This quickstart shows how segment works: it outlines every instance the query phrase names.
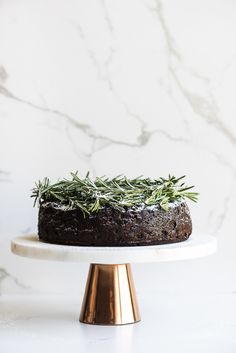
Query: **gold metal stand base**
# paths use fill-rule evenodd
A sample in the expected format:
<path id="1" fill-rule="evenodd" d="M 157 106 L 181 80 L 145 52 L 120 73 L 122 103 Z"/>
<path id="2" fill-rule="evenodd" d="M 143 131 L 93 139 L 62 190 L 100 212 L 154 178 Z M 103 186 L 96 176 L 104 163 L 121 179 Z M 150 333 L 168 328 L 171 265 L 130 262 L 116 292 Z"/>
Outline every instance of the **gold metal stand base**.
<path id="1" fill-rule="evenodd" d="M 80 321 L 87 324 L 108 325 L 118 325 L 134 323 L 140 321 L 140 316 L 137 303 L 134 284 L 132 276 L 131 269 L 129 264 L 91 264 L 90 266 L 83 302 L 80 317 Z"/>

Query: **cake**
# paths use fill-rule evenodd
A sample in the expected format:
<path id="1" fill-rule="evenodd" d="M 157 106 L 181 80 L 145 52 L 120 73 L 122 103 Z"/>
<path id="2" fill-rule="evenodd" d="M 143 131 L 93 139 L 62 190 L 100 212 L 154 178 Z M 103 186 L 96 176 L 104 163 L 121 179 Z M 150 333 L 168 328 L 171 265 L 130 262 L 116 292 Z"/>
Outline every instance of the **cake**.
<path id="1" fill-rule="evenodd" d="M 39 204 L 38 227 L 38 235 L 40 241 L 57 244 L 81 246 L 140 246 L 164 244 L 184 241 L 192 234 L 192 221 L 186 199 L 197 200 L 197 193 L 189 191 L 192 187 L 188 187 L 182 182 L 184 177 L 178 178 L 173 177 L 154 179 L 139 177 L 132 180 L 122 176 L 111 179 L 102 177 L 91 180 L 88 173 L 84 179 L 79 178 L 78 173 L 72 173 L 72 180 L 61 180 L 52 184 L 47 177 L 38 183 L 34 189 L 32 195 Z"/>

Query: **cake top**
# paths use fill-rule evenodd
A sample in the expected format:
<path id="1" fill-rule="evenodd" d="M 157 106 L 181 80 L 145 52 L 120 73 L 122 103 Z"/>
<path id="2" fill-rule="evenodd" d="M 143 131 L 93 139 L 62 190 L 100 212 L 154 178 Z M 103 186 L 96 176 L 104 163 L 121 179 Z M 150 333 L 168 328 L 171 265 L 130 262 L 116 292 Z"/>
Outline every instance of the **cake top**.
<path id="1" fill-rule="evenodd" d="M 47 177 L 42 180 L 37 182 L 31 196 L 35 199 L 34 205 L 38 202 L 39 205 L 49 202 L 53 202 L 62 206 L 68 210 L 78 208 L 83 212 L 84 216 L 97 212 L 105 206 L 109 206 L 124 212 L 128 208 L 136 206 L 149 206 L 158 205 L 167 212 L 169 205 L 174 202 L 189 199 L 196 202 L 198 197 L 198 193 L 190 191 L 194 186 L 187 186 L 183 181 L 185 175 L 178 178 L 169 175 L 168 178 L 161 177 L 157 179 L 145 178 L 141 176 L 133 179 L 129 179 L 125 176 L 121 175 L 111 179 L 104 177 L 96 177 L 95 181 L 90 178 L 89 173 L 83 179 L 79 177 L 78 172 L 71 173 L 71 180 L 65 179 L 52 183 Z"/>

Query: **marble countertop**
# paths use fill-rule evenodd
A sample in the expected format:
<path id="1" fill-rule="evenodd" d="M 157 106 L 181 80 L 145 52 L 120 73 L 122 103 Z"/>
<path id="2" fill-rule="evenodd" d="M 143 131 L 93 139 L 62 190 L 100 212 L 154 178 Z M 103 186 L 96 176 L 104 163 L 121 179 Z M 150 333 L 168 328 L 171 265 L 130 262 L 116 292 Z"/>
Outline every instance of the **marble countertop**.
<path id="1" fill-rule="evenodd" d="M 235 1 L 180 1 L 144 0 L 112 1 L 104 0 L 86 1 L 30 0 L 18 1 L 0 1 L 0 147 L 2 151 L 0 161 L 1 213 L 0 218 L 0 353 L 94 352 L 113 353 L 236 353 L 236 345 L 235 208 L 236 190 L 236 106 L 235 102 L 236 80 Z M 91 176 L 101 175 L 114 176 L 123 173 L 130 177 L 141 175 L 153 177 L 166 176 L 170 173 L 179 176 L 187 174 L 187 183 L 195 185 L 200 197 L 198 205 L 189 204 L 194 230 L 215 235 L 219 244 L 218 253 L 208 258 L 185 262 L 134 265 L 134 276 L 137 286 L 142 323 L 123 327 L 96 327 L 80 324 L 78 320 L 85 277 L 87 264 L 58 263 L 18 258 L 10 253 L 10 241 L 18 234 L 34 233 L 37 228 L 38 209 L 33 207 L 29 195 L 35 182 L 47 175 L 52 180 L 69 176 L 69 172 L 78 170 L 83 177 L 89 169 Z M 75 297 L 44 297 L 31 295 L 39 291 L 71 293 Z"/>
<path id="2" fill-rule="evenodd" d="M 236 106 L 235 102 L 236 80 L 235 1 L 189 1 L 135 0 L 117 1 L 99 0 L 91 1 L 23 0 L 0 1 L 0 146 L 1 150 L 0 167 L 0 353 L 94 352 L 177 353 L 236 353 L 236 343 L 235 210 L 236 188 Z M 219 245 L 217 254 L 207 258 L 185 262 L 133 265 L 134 275 L 137 286 L 142 323 L 125 327 L 97 327 L 81 325 L 78 320 L 87 264 L 58 263 L 20 258 L 10 253 L 10 241 L 18 234 L 34 233 L 37 228 L 38 209 L 32 207 L 31 190 L 36 181 L 47 176 L 52 180 L 70 176 L 69 172 L 78 170 L 82 177 L 90 170 L 92 178 L 98 175 L 116 176 L 122 173 L 130 177 L 141 175 L 152 177 L 166 176 L 170 173 L 179 176 L 186 174 L 186 183 L 195 185 L 200 197 L 198 205 L 189 203 L 194 231 L 215 235 Z M 31 293 L 39 292 L 81 294 L 73 297 L 32 297 Z"/>
<path id="3" fill-rule="evenodd" d="M 236 298 L 235 293 L 194 293 L 185 291 L 177 293 L 161 292 L 147 292 L 139 298 L 142 317 L 142 321 L 138 324 L 113 327 L 97 326 L 81 324 L 78 320 L 81 302 L 81 298 L 61 296 L 0 296 L 0 353 L 24 352 L 45 353 L 54 351 L 58 353 L 67 351 L 71 353 L 78 352 L 111 352 L 140 353 L 145 351 L 149 353 L 212 353 L 236 353 L 236 308 L 235 304 Z"/>

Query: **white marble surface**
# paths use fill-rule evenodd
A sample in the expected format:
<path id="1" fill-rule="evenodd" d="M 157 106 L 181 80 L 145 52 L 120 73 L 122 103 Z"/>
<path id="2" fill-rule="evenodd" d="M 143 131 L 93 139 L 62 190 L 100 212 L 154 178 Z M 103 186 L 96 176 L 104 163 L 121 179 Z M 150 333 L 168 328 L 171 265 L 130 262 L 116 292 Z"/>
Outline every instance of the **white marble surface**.
<path id="1" fill-rule="evenodd" d="M 78 319 L 81 302 L 81 298 L 71 297 L 25 297 L 19 296 L 15 297 L 5 296 L 1 298 L 0 334 L 0 349 L 2 353 L 11 353 L 15 351 L 22 353 L 32 352 L 37 353 L 46 352 L 44 353 L 59 352 L 82 353 L 93 352 L 102 353 L 107 352 L 118 353 L 122 352 L 129 353 L 143 353 L 144 349 L 147 353 L 223 353 L 234 353 L 236 349 L 236 340 L 235 329 L 236 323 L 235 294 L 229 295 L 223 291 L 215 294 L 201 291 L 194 293 L 189 287 L 183 291 L 175 293 L 157 292 L 151 290 L 139 298 L 142 315 L 142 321 L 136 324 L 114 327 L 97 326 L 81 324 Z"/>
<path id="2" fill-rule="evenodd" d="M 27 286 L 37 290 L 39 286 L 33 273 L 40 273 L 41 264 L 35 262 L 31 275 L 27 271 L 27 266 L 12 257 L 9 251 L 9 244 L 12 238 L 20 234 L 35 233 L 37 226 L 37 209 L 32 209 L 32 200 L 28 197 L 35 181 L 47 175 L 53 179 L 68 176 L 70 170 L 79 170 L 82 176 L 89 169 L 93 175 L 106 174 L 110 176 L 122 173 L 132 176 L 140 175 L 157 176 L 172 173 L 179 175 L 186 174 L 188 182 L 195 184 L 201 196 L 198 205 L 190 203 L 194 231 L 212 234 L 219 238 L 219 252 L 214 264 L 215 269 L 221 279 L 214 285 L 227 287 L 230 292 L 236 289 L 234 271 L 236 264 L 234 249 L 236 245 L 234 221 L 236 198 L 236 124 L 235 120 L 236 60 L 235 23 L 236 3 L 229 0 L 182 0 L 175 2 L 168 0 L 85 1 L 31 0 L 2 0 L 0 6 L 0 191 L 0 282 L 5 294 L 23 290 L 16 284 L 17 280 Z M 61 291 L 60 278 L 67 274 L 62 269 L 53 287 Z M 209 274 L 203 267 L 204 263 L 199 263 L 199 270 L 206 279 Z"/>
<path id="3" fill-rule="evenodd" d="M 192 324 L 192 337 L 185 336 L 187 346 L 192 339 L 191 353 L 201 343 L 215 344 L 215 351 L 224 345 L 224 352 L 231 352 L 228 338 L 235 324 L 233 313 L 224 307 L 227 298 L 233 300 L 236 289 L 235 224 L 236 186 L 236 107 L 235 102 L 236 80 L 236 2 L 231 0 L 122 0 L 118 1 L 96 0 L 40 0 L 1 0 L 0 5 L 0 233 L 0 294 L 7 295 L 38 293 L 69 293 L 78 291 L 78 282 L 84 282 L 88 265 L 80 264 L 80 271 L 72 264 L 32 261 L 14 256 L 9 251 L 11 239 L 19 234 L 35 233 L 37 225 L 37 209 L 33 209 L 30 191 L 35 181 L 47 175 L 53 179 L 68 176 L 70 170 L 79 170 L 83 176 L 89 168 L 93 175 L 105 174 L 112 176 L 117 174 L 157 176 L 172 173 L 178 175 L 186 174 L 188 182 L 195 184 L 201 195 L 198 204 L 190 204 L 195 232 L 212 234 L 218 238 L 219 248 L 217 255 L 188 262 L 166 263 L 133 266 L 137 284 L 145 287 L 149 281 L 146 274 L 158 280 L 153 281 L 153 290 L 174 294 L 191 287 L 192 291 L 201 291 L 201 300 L 207 303 L 217 302 L 217 310 L 209 310 L 209 320 L 214 317 L 218 322 L 200 320 L 196 325 Z M 201 336 L 199 343 L 194 333 L 197 329 Z M 189 314 L 184 309 L 180 314 L 187 319 Z M 204 325 L 211 325 L 204 337 Z M 174 320 L 177 332 L 181 329 Z M 212 296 L 204 299 L 204 292 Z"/>
<path id="4" fill-rule="evenodd" d="M 87 247 L 59 245 L 40 242 L 37 235 L 29 235 L 19 236 L 12 240 L 11 245 L 11 250 L 14 254 L 25 257 L 36 259 L 49 260 L 67 262 L 81 262 L 107 264 L 140 263 L 144 263 L 161 262 L 183 260 L 199 258 L 210 255 L 215 253 L 217 248 L 217 242 L 215 237 L 205 234 L 192 234 L 189 239 L 183 242 L 153 246 L 123 247 Z"/>

